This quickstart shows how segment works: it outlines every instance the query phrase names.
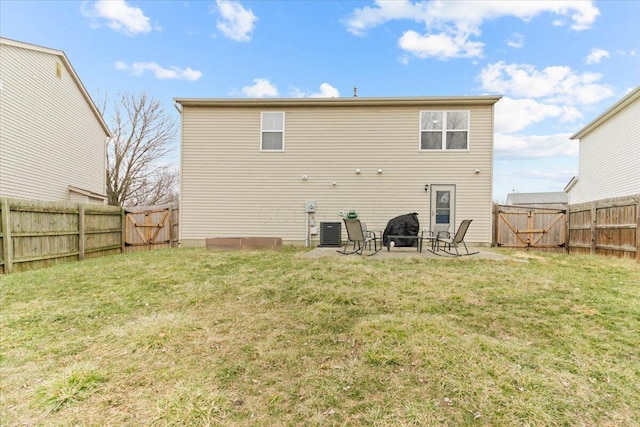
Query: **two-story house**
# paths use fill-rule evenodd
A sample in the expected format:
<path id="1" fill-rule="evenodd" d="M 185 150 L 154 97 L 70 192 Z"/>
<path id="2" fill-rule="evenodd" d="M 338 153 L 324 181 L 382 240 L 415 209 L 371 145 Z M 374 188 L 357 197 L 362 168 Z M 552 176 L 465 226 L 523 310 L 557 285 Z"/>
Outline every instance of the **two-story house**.
<path id="1" fill-rule="evenodd" d="M 0 196 L 5 197 L 61 201 L 104 203 L 106 199 L 106 141 L 110 134 L 107 126 L 64 52 L 0 37 Z"/>
<path id="2" fill-rule="evenodd" d="M 182 114 L 180 232 L 182 246 L 203 246 L 207 237 L 281 237 L 285 242 L 302 243 L 314 238 L 314 230 L 324 221 L 339 221 L 349 210 L 355 210 L 369 229 L 383 230 L 389 219 L 402 214 L 417 212 L 422 228 L 431 229 L 436 222 L 449 224 L 449 230 L 453 232 L 464 218 L 474 220 L 464 240 L 478 244 L 491 244 L 494 107 L 500 96 L 449 97 L 274 99 L 174 99 Z"/>

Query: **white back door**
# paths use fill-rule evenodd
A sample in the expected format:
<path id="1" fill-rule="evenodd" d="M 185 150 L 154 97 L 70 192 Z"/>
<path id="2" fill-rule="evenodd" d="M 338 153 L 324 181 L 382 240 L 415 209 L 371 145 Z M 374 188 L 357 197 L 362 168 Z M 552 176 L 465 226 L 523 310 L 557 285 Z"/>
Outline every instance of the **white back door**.
<path id="1" fill-rule="evenodd" d="M 455 223 L 455 192 L 456 188 L 455 185 L 449 184 L 436 184 L 431 185 L 430 198 L 430 230 L 435 230 L 435 225 L 438 224 L 438 228 L 446 224 L 450 233 L 454 233 Z"/>

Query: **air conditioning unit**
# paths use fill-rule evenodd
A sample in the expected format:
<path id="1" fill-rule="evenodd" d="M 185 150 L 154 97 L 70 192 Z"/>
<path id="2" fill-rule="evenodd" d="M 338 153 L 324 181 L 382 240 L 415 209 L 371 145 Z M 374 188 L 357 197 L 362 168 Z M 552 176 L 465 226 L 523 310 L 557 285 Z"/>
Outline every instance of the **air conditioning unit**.
<path id="1" fill-rule="evenodd" d="M 341 222 L 320 222 L 320 241 L 318 247 L 341 247 Z"/>

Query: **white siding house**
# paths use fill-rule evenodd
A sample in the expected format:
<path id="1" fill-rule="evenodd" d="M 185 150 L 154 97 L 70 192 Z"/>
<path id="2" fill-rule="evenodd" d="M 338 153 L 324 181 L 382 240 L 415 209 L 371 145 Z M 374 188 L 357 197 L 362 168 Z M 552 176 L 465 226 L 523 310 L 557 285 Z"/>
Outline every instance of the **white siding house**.
<path id="1" fill-rule="evenodd" d="M 633 90 L 602 114 L 571 137 L 572 140 L 579 139 L 579 175 L 571 180 L 565 189 L 568 194 L 570 204 L 584 203 L 601 199 L 640 194 L 640 86 Z"/>
<path id="2" fill-rule="evenodd" d="M 383 230 L 390 218 L 417 211 L 422 228 L 431 228 L 434 223 L 449 223 L 451 232 L 465 219 L 473 220 L 465 240 L 479 244 L 490 244 L 491 238 L 493 139 L 493 106 L 501 98 L 497 96 L 468 97 L 281 99 L 175 99 L 182 111 L 180 236 L 182 246 L 203 246 L 207 237 L 281 237 L 285 242 L 318 244 L 318 237 L 311 226 L 327 222 L 341 222 L 341 215 L 355 209 L 370 230 Z M 315 201 L 315 211 L 306 215 L 306 201 Z"/>
<path id="3" fill-rule="evenodd" d="M 106 138 L 110 135 L 108 128 L 67 58 L 64 52 L 0 37 L 0 196 L 6 197 L 60 201 L 71 201 L 105 203 L 106 198 Z"/>

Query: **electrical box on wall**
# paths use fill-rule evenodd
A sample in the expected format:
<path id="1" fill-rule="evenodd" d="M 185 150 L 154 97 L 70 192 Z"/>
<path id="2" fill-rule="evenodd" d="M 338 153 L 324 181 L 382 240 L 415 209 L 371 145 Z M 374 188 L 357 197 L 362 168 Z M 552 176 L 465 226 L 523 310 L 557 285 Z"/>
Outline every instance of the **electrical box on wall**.
<path id="1" fill-rule="evenodd" d="M 310 213 L 315 213 L 316 207 L 316 202 L 314 201 L 306 201 L 305 204 L 305 212 Z"/>

